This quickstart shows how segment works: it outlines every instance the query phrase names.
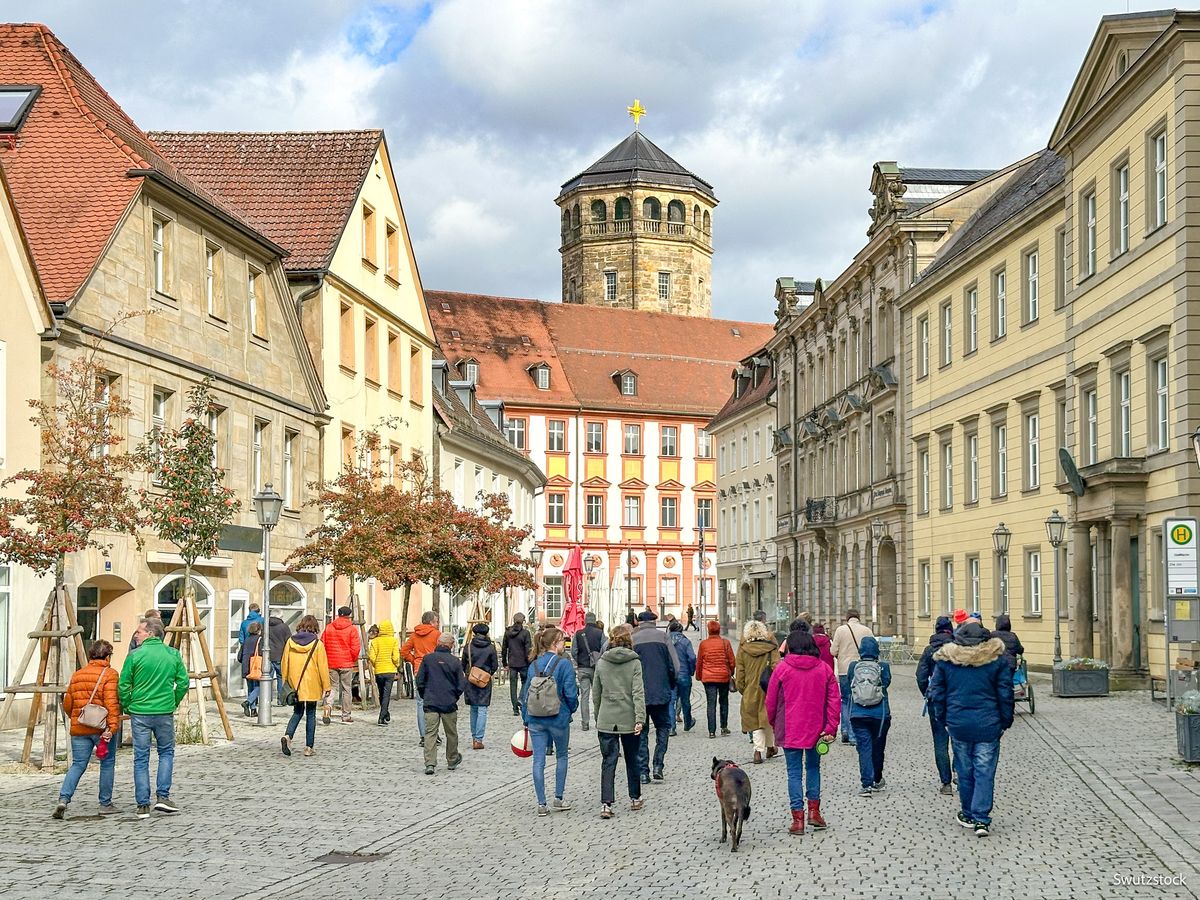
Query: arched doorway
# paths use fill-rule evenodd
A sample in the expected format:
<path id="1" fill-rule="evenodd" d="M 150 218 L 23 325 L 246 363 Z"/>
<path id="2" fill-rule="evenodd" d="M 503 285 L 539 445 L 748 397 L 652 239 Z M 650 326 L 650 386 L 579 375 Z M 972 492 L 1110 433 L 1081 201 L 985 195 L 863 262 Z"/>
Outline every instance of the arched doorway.
<path id="1" fill-rule="evenodd" d="M 789 557 L 785 556 L 780 561 L 778 580 L 778 587 L 780 595 L 778 599 L 778 604 L 786 606 L 790 617 L 794 618 L 798 610 L 797 601 L 792 578 L 792 563 Z"/>
<path id="2" fill-rule="evenodd" d="M 896 549 L 891 537 L 886 537 L 880 544 L 878 552 L 877 571 L 877 612 L 876 627 L 877 633 L 884 635 L 896 635 L 899 630 L 897 600 Z"/>
<path id="3" fill-rule="evenodd" d="M 214 641 L 214 609 L 215 591 L 209 581 L 193 572 L 192 581 L 196 604 L 200 619 L 200 624 L 204 626 L 204 636 L 215 664 L 219 670 L 218 658 Z M 164 624 L 169 624 L 179 604 L 184 599 L 184 571 L 178 570 L 163 578 L 156 586 L 154 593 L 154 607 L 160 611 Z M 201 671 L 205 660 L 192 658 L 191 663 L 193 671 Z M 185 663 L 189 662 L 185 653 Z"/>
<path id="4" fill-rule="evenodd" d="M 133 585 L 118 576 L 107 574 L 92 577 L 81 583 L 75 593 L 76 612 L 78 624 L 83 628 L 82 638 L 86 647 L 100 637 L 113 643 L 118 656 L 122 655 L 143 610 L 137 607 L 137 598 Z"/>

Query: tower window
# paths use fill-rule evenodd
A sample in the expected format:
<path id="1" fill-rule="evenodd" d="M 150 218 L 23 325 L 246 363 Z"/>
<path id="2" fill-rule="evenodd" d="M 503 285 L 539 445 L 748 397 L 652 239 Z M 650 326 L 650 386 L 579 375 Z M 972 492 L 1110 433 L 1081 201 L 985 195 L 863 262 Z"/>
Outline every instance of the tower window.
<path id="1" fill-rule="evenodd" d="M 711 217 L 709 212 L 705 211 L 703 214 L 703 230 L 706 235 L 711 235 Z"/>
<path id="2" fill-rule="evenodd" d="M 620 197 L 615 201 L 614 208 L 614 231 L 619 232 L 627 232 L 629 229 L 629 221 L 631 218 L 631 203 L 629 199 L 625 197 Z"/>
<path id="3" fill-rule="evenodd" d="M 571 209 L 571 228 L 577 230 L 580 226 L 580 207 L 577 202 Z"/>
<path id="4" fill-rule="evenodd" d="M 660 300 L 669 300 L 671 296 L 671 274 L 668 272 L 658 272 L 658 294 Z"/>
<path id="5" fill-rule="evenodd" d="M 604 222 L 607 217 L 607 208 L 604 200 L 596 200 L 591 203 L 591 218 L 592 222 Z"/>
<path id="6" fill-rule="evenodd" d="M 657 198 L 649 197 L 643 201 L 642 215 L 643 219 L 643 230 L 650 232 L 659 232 L 661 223 L 661 203 Z"/>
<path id="7" fill-rule="evenodd" d="M 668 232 L 672 234 L 683 234 L 686 221 L 686 210 L 682 202 L 673 199 L 668 205 Z"/>
<path id="8" fill-rule="evenodd" d="M 615 302 L 617 298 L 617 272 L 604 272 L 605 284 L 605 299 L 609 302 Z"/>

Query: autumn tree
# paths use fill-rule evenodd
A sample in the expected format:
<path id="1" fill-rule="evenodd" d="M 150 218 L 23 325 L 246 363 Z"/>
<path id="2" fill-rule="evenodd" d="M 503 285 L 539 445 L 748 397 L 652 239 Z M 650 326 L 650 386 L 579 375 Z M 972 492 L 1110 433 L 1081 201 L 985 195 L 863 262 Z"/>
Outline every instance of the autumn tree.
<path id="1" fill-rule="evenodd" d="M 439 560 L 443 582 L 461 592 L 472 593 L 497 593 L 512 588 L 535 588 L 535 582 L 530 571 L 531 563 L 522 557 L 521 548 L 531 532 L 530 527 L 519 527 L 514 524 L 508 500 L 503 494 L 482 494 L 478 496 L 480 510 L 460 509 L 453 519 L 446 544 L 447 553 Z"/>
<path id="2" fill-rule="evenodd" d="M 184 562 L 184 597 L 193 597 L 192 569 L 199 558 L 216 556 L 221 529 L 239 512 L 240 503 L 232 489 L 223 484 L 225 473 L 216 463 L 216 437 L 208 424 L 208 416 L 214 405 L 211 393 L 211 379 L 206 379 L 189 390 L 186 416 L 177 430 L 154 429 L 145 447 L 153 486 L 139 490 L 140 503 L 148 526 L 162 539 L 176 546 Z"/>

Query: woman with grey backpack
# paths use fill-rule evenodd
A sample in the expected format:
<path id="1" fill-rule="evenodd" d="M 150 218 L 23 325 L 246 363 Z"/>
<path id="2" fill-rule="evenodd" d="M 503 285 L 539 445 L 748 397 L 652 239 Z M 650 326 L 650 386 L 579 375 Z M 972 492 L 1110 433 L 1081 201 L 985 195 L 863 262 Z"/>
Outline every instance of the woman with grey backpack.
<path id="1" fill-rule="evenodd" d="M 578 693 L 575 672 L 570 661 L 562 657 L 566 637 L 557 627 L 548 626 L 537 633 L 534 644 L 537 655 L 529 667 L 528 680 L 524 683 L 521 695 L 522 718 L 529 732 L 533 751 L 532 772 L 539 816 L 546 816 L 551 811 L 567 811 L 572 807 L 564 798 L 568 767 L 568 747 L 571 718 L 578 706 Z M 545 785 L 545 767 L 547 748 L 553 745 L 556 762 L 554 801 L 547 805 Z"/>
<path id="2" fill-rule="evenodd" d="M 883 771 L 886 743 L 891 721 L 890 705 L 887 694 L 891 679 L 891 671 L 888 663 L 879 661 L 879 644 L 873 636 L 866 636 L 859 643 L 859 659 L 850 663 L 847 675 L 849 686 L 849 719 L 856 741 L 859 760 L 861 787 L 860 796 L 868 796 L 885 790 Z"/>

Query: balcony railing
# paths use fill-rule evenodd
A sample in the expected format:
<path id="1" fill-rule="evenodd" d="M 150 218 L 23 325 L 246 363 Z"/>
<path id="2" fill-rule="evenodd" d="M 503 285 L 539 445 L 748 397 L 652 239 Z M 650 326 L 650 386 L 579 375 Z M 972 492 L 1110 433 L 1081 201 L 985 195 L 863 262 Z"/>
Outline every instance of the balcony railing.
<path id="1" fill-rule="evenodd" d="M 820 498 L 811 498 L 806 501 L 805 508 L 805 519 L 809 527 L 837 522 L 837 499 L 833 497 L 824 497 Z"/>
<path id="2" fill-rule="evenodd" d="M 612 235 L 623 235 L 637 232 L 686 240 L 695 240 L 705 244 L 711 244 L 711 234 L 700 227 L 684 222 L 670 222 L 659 219 L 638 218 L 587 222 L 566 229 L 563 234 L 563 246 L 582 240 L 600 238 Z"/>

